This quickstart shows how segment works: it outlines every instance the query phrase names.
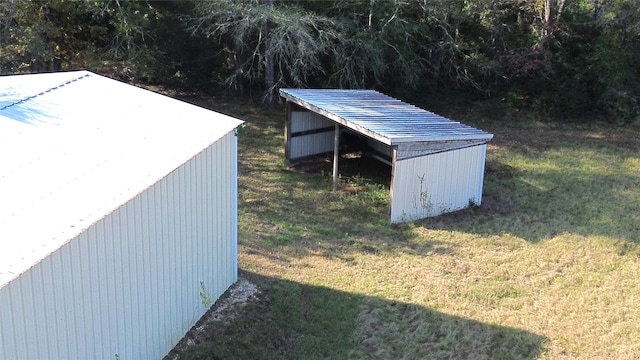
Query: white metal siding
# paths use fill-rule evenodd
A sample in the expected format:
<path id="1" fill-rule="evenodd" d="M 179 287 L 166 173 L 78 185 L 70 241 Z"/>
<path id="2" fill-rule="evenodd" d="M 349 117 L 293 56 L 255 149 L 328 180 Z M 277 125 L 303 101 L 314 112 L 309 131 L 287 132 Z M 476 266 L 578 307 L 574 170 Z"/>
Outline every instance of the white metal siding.
<path id="1" fill-rule="evenodd" d="M 291 160 L 317 154 L 332 152 L 334 147 L 334 131 L 328 131 L 324 132 L 316 133 L 290 137 L 289 145 L 289 160 Z M 291 133 L 311 131 L 335 126 L 334 123 L 323 116 L 312 112 L 306 111 L 302 112 L 298 111 L 292 111 L 290 121 Z"/>
<path id="2" fill-rule="evenodd" d="M 391 187 L 391 223 L 415 220 L 465 208 L 472 202 L 481 205 L 482 191 L 486 150 L 486 144 L 462 149 L 449 151 L 413 158 L 401 160 L 396 160 L 393 171 L 393 177 Z"/>
<path id="3" fill-rule="evenodd" d="M 291 114 L 293 120 L 291 123 L 291 133 L 299 132 L 319 129 L 329 127 L 333 127 L 334 123 L 325 117 L 316 113 L 308 111 L 292 111 Z"/>
<path id="4" fill-rule="evenodd" d="M 216 300 L 237 278 L 237 233 L 236 136 L 230 133 L 105 217 L 0 289 L 0 359 L 114 359 L 117 353 L 121 359 L 162 359 L 206 310 L 201 302 L 199 283 L 203 281 L 210 297 Z"/>

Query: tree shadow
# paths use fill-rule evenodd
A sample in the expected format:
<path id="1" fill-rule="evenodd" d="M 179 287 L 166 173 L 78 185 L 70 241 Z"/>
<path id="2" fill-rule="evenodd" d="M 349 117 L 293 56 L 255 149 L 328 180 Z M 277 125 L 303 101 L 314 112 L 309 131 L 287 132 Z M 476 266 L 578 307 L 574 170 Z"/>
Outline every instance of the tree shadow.
<path id="1" fill-rule="evenodd" d="M 38 96 L 34 96 L 24 99 L 12 99 L 16 101 L 2 107 L 0 107 L 0 115 L 6 118 L 30 125 L 35 126 L 42 124 L 51 124 L 55 125 L 59 124 L 61 120 L 56 113 L 56 108 L 53 104 L 49 103 L 41 98 L 36 101 L 32 101 Z M 5 100 L 12 100 L 11 97 L 4 99 L 0 96 L 0 101 Z"/>
<path id="2" fill-rule="evenodd" d="M 240 306 L 227 307 L 220 311 L 220 306 L 233 292 L 228 290 L 165 359 L 362 359 L 535 359 L 543 352 L 546 341 L 545 337 L 520 329 L 479 322 L 472 319 L 449 315 L 422 306 L 340 291 L 325 287 L 308 285 L 261 275 L 240 270 L 240 279 L 247 279 L 261 291 Z"/>
<path id="3" fill-rule="evenodd" d="M 433 230 L 447 230 L 483 236 L 498 236 L 509 234 L 530 242 L 536 242 L 567 233 L 585 236 L 606 236 L 620 241 L 622 250 L 640 243 L 640 193 L 640 170 L 619 172 L 611 165 L 604 171 L 588 169 L 612 158 L 632 166 L 640 156 L 640 130 L 635 128 L 611 129 L 600 126 L 581 127 L 574 125 L 523 125 L 485 124 L 495 136 L 488 147 L 482 205 L 407 224 L 389 224 L 389 187 L 391 172 L 387 165 L 366 157 L 343 157 L 339 161 L 341 178 L 339 191 L 331 192 L 332 158 L 320 157 L 313 162 L 290 166 L 284 160 L 281 114 L 269 113 L 265 118 L 253 119 L 240 136 L 239 155 L 240 219 L 251 223 L 246 227 L 241 226 L 241 240 L 253 251 L 269 253 L 277 246 L 281 250 L 296 244 L 293 256 L 302 256 L 314 250 L 331 257 L 340 256 L 349 257 L 349 253 L 405 252 L 417 255 L 428 255 L 432 253 L 455 253 L 456 243 L 415 235 L 415 226 Z M 530 168 L 519 168 L 508 156 L 526 159 Z M 590 155 L 571 158 L 577 151 Z M 545 168 L 536 165 L 545 160 L 550 164 Z M 589 156 L 593 157 L 594 164 L 588 164 Z"/>
<path id="4" fill-rule="evenodd" d="M 497 137 L 497 151 L 504 149 L 535 161 L 543 158 L 550 152 L 561 153 L 566 152 L 558 162 L 538 169 L 518 169 L 489 155 L 485 169 L 485 181 L 481 206 L 424 220 L 417 223 L 427 228 L 463 231 L 488 236 L 508 233 L 531 242 L 536 242 L 564 233 L 571 233 L 586 236 L 605 236 L 635 244 L 640 244 L 640 192 L 640 168 L 635 171 L 616 171 L 617 164 L 606 164 L 607 158 L 620 164 L 631 163 L 640 158 L 640 135 L 635 131 L 606 133 L 585 131 L 551 131 L 542 139 L 531 140 L 531 132 L 512 130 Z M 571 152 L 589 154 L 578 158 L 571 158 Z M 604 172 L 600 167 L 604 165 L 610 167 Z M 590 157 L 595 161 L 589 165 Z"/>
<path id="5" fill-rule="evenodd" d="M 331 164 L 321 157 L 312 163 L 308 162 L 294 166 L 274 166 L 265 162 L 242 164 L 241 172 L 253 180 L 253 176 L 270 177 L 268 186 L 262 181 L 240 180 L 240 201 L 239 206 L 241 243 L 249 251 L 267 256 L 277 247 L 281 257 L 286 257 L 291 249 L 291 256 L 299 257 L 312 253 L 348 261 L 353 253 L 378 254 L 393 252 L 411 253 L 421 255 L 432 253 L 447 253 L 452 251 L 451 245 L 435 239 L 416 239 L 409 224 L 389 224 L 389 195 L 390 167 L 371 159 L 349 158 L 341 159 L 341 177 L 338 191 L 331 191 Z"/>

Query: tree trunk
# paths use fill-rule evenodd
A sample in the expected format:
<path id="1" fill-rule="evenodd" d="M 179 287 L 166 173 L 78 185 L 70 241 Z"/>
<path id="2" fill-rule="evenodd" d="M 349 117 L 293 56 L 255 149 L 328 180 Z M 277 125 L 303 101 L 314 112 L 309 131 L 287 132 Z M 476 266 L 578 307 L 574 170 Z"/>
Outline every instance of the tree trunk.
<path id="1" fill-rule="evenodd" d="M 275 83 L 275 68 L 271 36 L 272 38 L 271 30 L 273 25 L 271 21 L 268 20 L 266 24 L 265 35 L 264 65 L 265 69 L 265 94 L 263 100 L 264 104 L 270 105 L 274 104 L 277 98 Z M 271 8 L 274 0 L 264 0 L 264 4 L 269 8 Z"/>
<path id="2" fill-rule="evenodd" d="M 539 45 L 543 47 L 547 47 L 549 41 L 553 36 L 554 28 L 556 23 L 559 19 L 564 7 L 565 0 L 542 0 L 543 4 L 541 8 L 541 12 L 540 16 L 542 23 L 542 27 L 540 37 L 540 41 Z"/>

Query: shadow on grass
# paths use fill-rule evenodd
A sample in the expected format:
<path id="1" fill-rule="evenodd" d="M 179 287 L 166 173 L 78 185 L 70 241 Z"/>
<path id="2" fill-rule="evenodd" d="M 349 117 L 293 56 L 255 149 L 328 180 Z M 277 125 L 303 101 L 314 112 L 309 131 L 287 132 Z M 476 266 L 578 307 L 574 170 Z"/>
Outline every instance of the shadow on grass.
<path id="1" fill-rule="evenodd" d="M 318 250 L 330 256 L 339 256 L 350 251 L 370 253 L 397 251 L 425 255 L 434 252 L 455 253 L 455 243 L 415 236 L 414 226 L 488 236 L 512 235 L 530 242 L 536 242 L 565 233 L 611 237 L 632 246 L 640 243 L 640 169 L 633 170 L 640 158 L 640 135 L 637 129 L 618 130 L 605 128 L 581 129 L 574 126 L 505 126 L 494 124 L 487 129 L 495 134 L 488 151 L 482 206 L 407 224 L 393 225 L 388 224 L 390 168 L 372 159 L 346 158 L 340 160 L 341 187 L 339 192 L 331 192 L 331 159 L 319 159 L 317 163 L 294 167 L 285 165 L 282 130 L 284 114 L 248 110 L 248 126 L 239 136 L 240 203 L 239 208 L 243 243 L 257 251 L 271 251 L 274 247 L 297 243 L 296 255 L 303 255 L 305 250 Z"/>
<path id="2" fill-rule="evenodd" d="M 507 233 L 534 242 L 553 237 L 564 232 L 587 236 L 606 236 L 636 244 L 640 244 L 640 217 L 638 211 L 640 207 L 640 167 L 633 168 L 633 163 L 640 164 L 640 134 L 633 130 L 605 132 L 563 130 L 539 131 L 506 129 L 504 133 L 495 134 L 496 155 L 488 154 L 482 203 L 481 207 L 444 215 L 419 222 L 423 227 L 469 232 L 487 236 Z M 525 159 L 528 163 L 524 169 L 519 169 L 497 152 L 512 154 Z"/>
<path id="3" fill-rule="evenodd" d="M 190 346 L 179 345 L 166 359 L 337 359 L 453 359 L 535 359 L 543 350 L 545 339 L 538 335 L 518 329 L 482 323 L 469 319 L 448 315 L 425 307 L 339 291 L 324 287 L 312 286 L 241 271 L 239 276 L 258 286 L 260 292 L 242 307 L 227 309 L 223 316 L 213 320 L 205 318 L 195 328 L 206 324 L 205 331 L 196 337 L 185 337 L 194 343 Z"/>

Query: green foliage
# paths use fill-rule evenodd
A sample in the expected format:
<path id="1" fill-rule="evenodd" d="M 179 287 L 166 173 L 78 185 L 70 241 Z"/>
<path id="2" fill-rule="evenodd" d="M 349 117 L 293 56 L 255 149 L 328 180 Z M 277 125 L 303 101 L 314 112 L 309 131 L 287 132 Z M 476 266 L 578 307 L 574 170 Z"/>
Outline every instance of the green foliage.
<path id="1" fill-rule="evenodd" d="M 268 1 L 263 2 L 253 1 L 233 1 L 217 2 L 201 1 L 196 8 L 196 15 L 190 19 L 193 31 L 202 33 L 209 37 L 213 37 L 228 45 L 225 49 L 228 57 L 227 61 L 229 74 L 224 81 L 226 85 L 238 89 L 242 88 L 242 81 L 248 81 L 249 85 L 263 84 L 266 91 L 265 99 L 268 103 L 275 101 L 275 90 L 283 85 L 304 86 L 307 82 L 309 77 L 323 73 L 321 58 L 327 51 L 335 35 L 331 19 L 307 11 L 293 4 L 274 6 Z"/>
<path id="2" fill-rule="evenodd" d="M 11 1 L 0 4 L 0 22 L 3 26 L 0 53 L 0 73 L 11 73 L 33 71 L 53 71 L 82 65 L 83 58 L 88 56 L 94 41 L 104 35 L 103 28 L 98 24 L 92 23 L 91 15 L 84 3 L 64 2 L 60 1 L 38 2 Z M 87 27 L 94 25 L 92 37 L 87 36 Z"/>
<path id="3" fill-rule="evenodd" d="M 175 84 L 202 91 L 223 86 L 226 90 L 249 93 L 255 88 L 264 93 L 265 102 L 276 101 L 278 87 L 299 87 L 375 88 L 416 103 L 438 96 L 460 99 L 494 98 L 515 109 L 536 109 L 576 119 L 589 112 L 589 119 L 605 119 L 612 123 L 636 122 L 640 115 L 640 69 L 635 65 L 640 53 L 640 2 L 629 0 L 516 1 L 492 0 L 437 0 L 403 1 L 379 0 L 329 1 L 239 0 L 185 2 L 98 0 L 68 1 L 11 1 L 0 2 L 0 73 L 32 72 L 87 68 L 127 80 Z"/>
<path id="4" fill-rule="evenodd" d="M 206 308 L 208 308 L 213 304 L 213 300 L 210 296 L 205 286 L 204 281 L 200 281 L 200 285 L 201 289 L 199 294 L 200 296 L 202 305 Z"/>
<path id="5" fill-rule="evenodd" d="M 487 162 L 481 206 L 407 224 L 388 225 L 389 167 L 376 168 L 374 160 L 358 166 L 353 157 L 340 160 L 341 185 L 338 192 L 331 191 L 330 162 L 319 161 L 314 167 L 290 167 L 282 163 L 282 112 L 258 111 L 244 103 L 211 105 L 248 120 L 247 133 L 239 138 L 238 262 L 241 273 L 261 289 L 261 294 L 227 319 L 212 320 L 203 337 L 177 358 L 403 359 L 474 358 L 500 359 L 575 358 L 631 358 L 638 353 L 640 310 L 636 305 L 640 287 L 636 277 L 640 266 L 640 215 L 637 210 L 640 199 L 640 135 L 638 128 L 534 122 L 517 124 L 479 119 L 482 114 L 495 119 L 496 109 L 464 108 L 464 115 L 452 117 L 479 125 L 496 135 L 487 148 Z"/>

